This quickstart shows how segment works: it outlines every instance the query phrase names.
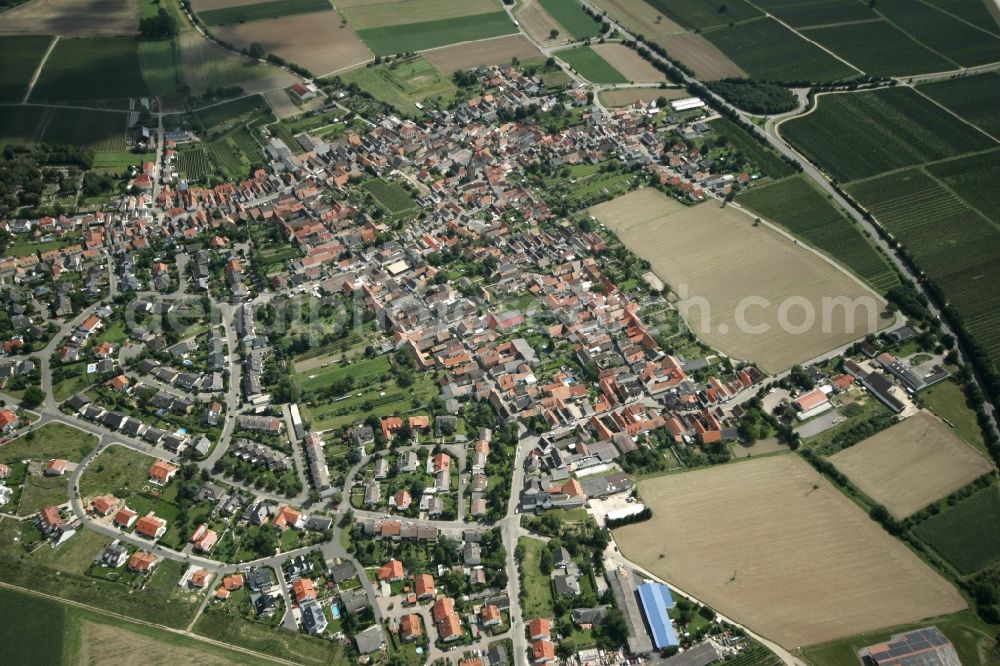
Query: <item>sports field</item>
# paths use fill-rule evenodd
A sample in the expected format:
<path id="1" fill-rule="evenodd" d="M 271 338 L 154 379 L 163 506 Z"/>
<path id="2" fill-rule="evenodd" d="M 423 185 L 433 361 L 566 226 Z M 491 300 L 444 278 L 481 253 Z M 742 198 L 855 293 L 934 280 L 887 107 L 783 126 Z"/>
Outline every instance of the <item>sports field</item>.
<path id="1" fill-rule="evenodd" d="M 595 20 L 583 11 L 578 0 L 539 0 L 543 9 L 576 40 L 581 40 L 595 38 L 600 34 L 601 23 Z"/>
<path id="2" fill-rule="evenodd" d="M 856 76 L 858 72 L 807 41 L 768 16 L 756 20 L 706 31 L 702 34 L 752 78 L 773 82 L 830 82 Z"/>
<path id="3" fill-rule="evenodd" d="M 31 101 L 70 101 L 116 99 L 145 96 L 149 94 L 140 66 L 138 56 L 138 41 L 121 38 L 81 38 L 77 39 L 61 39 L 56 45 L 45 64 L 30 97 Z"/>
<path id="4" fill-rule="evenodd" d="M 556 57 L 565 62 L 582 77 L 594 83 L 623 83 L 628 82 L 627 78 L 592 48 L 587 46 L 582 46 L 557 52 Z"/>
<path id="5" fill-rule="evenodd" d="M 874 76 L 894 76 L 952 70 L 956 65 L 926 48 L 885 20 L 864 23 L 851 23 L 802 31 L 804 35 L 830 49 L 855 66 Z"/>
<path id="6" fill-rule="evenodd" d="M 422 55 L 439 70 L 448 75 L 456 71 L 468 69 L 482 65 L 510 64 L 515 57 L 521 62 L 544 56 L 527 38 L 520 34 L 514 34 L 466 44 L 457 44 L 427 51 Z"/>
<path id="7" fill-rule="evenodd" d="M 329 11 L 333 8 L 327 0 L 273 0 L 269 2 L 264 2 L 207 11 L 202 11 L 198 16 L 209 26 L 216 26 L 277 18 L 320 11 Z"/>
<path id="8" fill-rule="evenodd" d="M 376 55 L 389 55 L 435 48 L 461 42 L 485 39 L 514 33 L 518 30 L 513 24 L 506 12 L 501 10 L 496 12 L 419 22 L 385 26 L 358 30 L 358 35 Z"/>
<path id="9" fill-rule="evenodd" d="M 902 519 L 947 496 L 995 468 L 975 449 L 958 438 L 946 424 L 927 412 L 920 412 L 900 423 L 834 455 L 830 459 L 860 490 L 877 502 L 884 505 L 897 519 Z"/>
<path id="10" fill-rule="evenodd" d="M 138 33 L 139 15 L 139 4 L 131 0 L 33 0 L 5 12 L 0 23 L 0 35 L 28 35 L 32 34 L 59 35 L 66 37 L 103 35 L 134 35 Z"/>
<path id="11" fill-rule="evenodd" d="M 665 48 L 672 58 L 678 60 L 695 72 L 696 77 L 704 81 L 708 81 L 734 77 L 739 78 L 745 77 L 746 73 L 718 48 L 703 36 L 695 33 L 670 34 L 656 39 L 656 42 Z"/>
<path id="12" fill-rule="evenodd" d="M 868 177 L 890 170 L 996 147 L 996 142 L 941 110 L 938 106 L 911 89 L 895 87 L 857 93 L 819 95 L 813 111 L 779 124 L 780 135 L 794 144 L 808 157 L 822 166 L 842 183 Z"/>
<path id="13" fill-rule="evenodd" d="M 693 332 L 711 346 L 734 358 L 755 361 L 768 373 L 778 372 L 813 358 L 888 325 L 892 321 L 881 317 L 884 301 L 830 261 L 764 225 L 753 226 L 753 216 L 713 201 L 687 207 L 649 187 L 591 208 L 592 214 L 615 233 L 628 248 L 651 263 L 653 270 L 681 298 L 679 306 Z"/>
<path id="14" fill-rule="evenodd" d="M 665 75 L 639 56 L 634 50 L 617 43 L 606 43 L 604 44 L 596 44 L 591 47 L 596 53 L 630 82 L 643 83 L 650 82 L 654 83 L 666 80 Z"/>
<path id="15" fill-rule="evenodd" d="M 956 589 L 892 537 L 797 455 L 781 455 L 640 481 L 638 491 L 653 512 L 653 520 L 613 530 L 615 541 L 625 556 L 749 628 L 790 649 L 964 609 L 967 605 Z"/>
<path id="16" fill-rule="evenodd" d="M 886 259 L 879 253 L 864 231 L 805 177 L 800 174 L 773 184 L 755 187 L 739 195 L 737 202 L 757 214 L 777 223 L 843 264 L 882 293 L 899 284 L 898 278 Z"/>
<path id="17" fill-rule="evenodd" d="M 965 119 L 973 123 L 996 138 L 1000 139 L 1000 114 L 996 113 L 1000 105 L 1000 73 L 994 72 L 925 84 L 918 87 L 918 91 L 930 97 Z"/>
<path id="18" fill-rule="evenodd" d="M 288 61 L 304 67 L 317 76 L 324 76 L 371 59 L 371 53 L 353 30 L 343 22 L 336 11 L 322 11 L 242 24 L 224 26 L 213 29 L 213 34 L 220 39 L 245 49 L 255 42 L 261 44 L 267 52 L 275 54 Z"/>
<path id="19" fill-rule="evenodd" d="M 916 526 L 916 534 L 949 562 L 963 575 L 972 573 L 1000 559 L 1000 489 L 994 484 L 962 500 Z"/>
<path id="20" fill-rule="evenodd" d="M 5 54 L 0 61 L 0 102 L 20 102 L 24 97 L 32 77 L 52 41 L 53 37 L 41 35 L 37 36 L 16 36 L 0 37 L 0 53 Z"/>

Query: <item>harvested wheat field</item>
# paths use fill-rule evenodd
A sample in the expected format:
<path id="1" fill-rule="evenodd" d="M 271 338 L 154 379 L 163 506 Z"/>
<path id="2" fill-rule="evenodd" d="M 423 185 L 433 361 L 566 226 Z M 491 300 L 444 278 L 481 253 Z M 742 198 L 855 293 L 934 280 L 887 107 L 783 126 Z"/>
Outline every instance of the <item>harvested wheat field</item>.
<path id="1" fill-rule="evenodd" d="M 686 32 L 685 28 L 665 17 L 648 2 L 631 0 L 593 0 L 591 4 L 601 11 L 606 11 L 609 16 L 621 24 L 632 33 L 640 34 L 656 42 L 665 35 L 682 33 Z"/>
<path id="2" fill-rule="evenodd" d="M 128 0 L 33 0 L 3 13 L 0 23 L 0 35 L 42 34 L 47 35 L 59 35 L 65 37 L 103 35 L 133 35 L 138 33 L 139 13 L 138 3 Z"/>
<path id="3" fill-rule="evenodd" d="M 591 48 L 627 79 L 632 82 L 643 83 L 664 81 L 667 77 L 648 62 L 640 57 L 634 50 L 617 43 L 593 44 Z"/>
<path id="4" fill-rule="evenodd" d="M 765 224 L 754 226 L 752 217 L 730 205 L 723 208 L 714 200 L 688 207 L 652 188 L 645 188 L 592 207 L 592 214 L 615 233 L 632 252 L 649 261 L 656 275 L 666 282 L 678 297 L 678 308 L 693 332 L 706 343 L 736 359 L 754 361 L 767 373 L 779 373 L 890 325 L 892 317 L 883 315 L 884 300 L 827 258 L 799 244 Z"/>
<path id="5" fill-rule="evenodd" d="M 883 505 L 898 519 L 902 519 L 957 490 L 993 469 L 993 465 L 976 450 L 958 438 L 947 425 L 928 412 L 920 412 L 902 422 L 834 455 L 830 459 L 862 492 Z"/>
<path id="6" fill-rule="evenodd" d="M 350 27 L 344 24 L 336 11 L 325 11 L 213 28 L 214 34 L 222 40 L 244 48 L 255 42 L 261 43 L 267 52 L 276 54 L 288 61 L 304 67 L 318 77 L 326 75 L 365 62 L 373 57 L 369 50 Z"/>
<path id="7" fill-rule="evenodd" d="M 197 31 L 192 29 L 181 30 L 178 37 L 183 75 L 187 84 L 196 95 L 205 91 L 222 86 L 240 86 L 247 94 L 262 92 L 292 85 L 299 79 L 289 72 L 278 67 L 257 62 L 249 58 L 235 54 L 206 39 Z"/>
<path id="8" fill-rule="evenodd" d="M 547 12 L 542 7 L 537 0 L 524 0 L 514 14 L 515 19 L 519 22 L 521 28 L 534 40 L 541 45 L 546 46 L 567 43 L 571 37 L 570 33 Z M 557 30 L 559 34 L 554 40 L 550 36 L 551 30 Z"/>
<path id="9" fill-rule="evenodd" d="M 652 520 L 614 530 L 614 538 L 624 556 L 753 630 L 789 649 L 959 611 L 967 607 L 960 593 L 796 455 L 781 455 L 639 481 L 639 492 L 654 514 Z"/>
<path id="10" fill-rule="evenodd" d="M 543 53 L 521 34 L 513 34 L 476 42 L 448 46 L 425 51 L 421 54 L 434 65 L 437 69 L 446 74 L 482 65 L 509 64 L 514 57 L 521 61 L 543 57 Z"/>
<path id="11" fill-rule="evenodd" d="M 334 2 L 338 10 L 342 11 L 354 29 L 360 30 L 387 26 L 440 20 L 496 12 L 502 9 L 497 0 L 465 0 L 459 3 L 452 0 L 391 0 L 387 2 L 342 3 Z"/>
<path id="12" fill-rule="evenodd" d="M 79 624 L 78 650 L 72 663 L 84 666 L 113 663 L 124 666 L 220 666 L 247 661 L 254 663 L 263 663 L 261 659 L 251 658 L 215 645 L 208 647 L 203 643 L 166 634 L 161 639 L 147 635 L 147 631 L 141 628 L 132 629 L 132 625 L 127 624 L 116 626 L 86 619 Z"/>
<path id="13" fill-rule="evenodd" d="M 732 77 L 745 77 L 747 74 L 714 45 L 700 34 L 689 33 L 662 36 L 655 41 L 665 48 L 670 56 L 691 68 L 699 79 L 706 80 L 715 80 Z"/>
<path id="14" fill-rule="evenodd" d="M 615 90 L 607 90 L 599 92 L 599 97 L 604 106 L 618 107 L 627 106 L 639 101 L 646 103 L 653 101 L 661 97 L 671 100 L 689 97 L 690 93 L 685 88 L 667 88 L 650 87 L 646 88 L 623 88 Z"/>

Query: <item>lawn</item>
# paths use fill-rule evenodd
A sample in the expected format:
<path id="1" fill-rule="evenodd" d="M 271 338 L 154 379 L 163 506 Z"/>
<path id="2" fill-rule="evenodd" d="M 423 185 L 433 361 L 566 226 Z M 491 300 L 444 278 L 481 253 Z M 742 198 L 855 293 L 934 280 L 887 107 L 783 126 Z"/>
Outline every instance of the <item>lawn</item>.
<path id="1" fill-rule="evenodd" d="M 957 569 L 963 576 L 979 570 L 1000 558 L 1000 489 L 995 485 L 990 485 L 922 522 L 914 529 L 917 535 Z"/>
<path id="2" fill-rule="evenodd" d="M 879 254 L 862 229 L 855 223 L 834 203 L 803 176 L 797 175 L 772 184 L 753 188 L 737 197 L 737 202 L 763 217 L 777 223 L 815 247 L 842 263 L 882 293 L 899 284 L 898 277 L 883 256 Z"/>
<path id="3" fill-rule="evenodd" d="M 518 32 L 505 11 L 497 12 L 415 23 L 388 26 L 358 30 L 357 34 L 375 54 L 381 56 L 435 48 L 455 43 L 489 38 Z"/>
<path id="4" fill-rule="evenodd" d="M 368 386 L 362 391 L 354 391 L 361 394 L 342 400 L 317 405 L 300 403 L 304 419 L 312 424 L 313 428 L 319 430 L 333 429 L 362 420 L 368 416 L 402 415 L 418 409 L 415 404 L 427 405 L 440 392 L 432 376 L 422 374 L 415 377 L 413 385 L 403 390 L 393 382 L 376 384 Z"/>
<path id="5" fill-rule="evenodd" d="M 557 52 L 557 57 L 565 62 L 574 70 L 584 78 L 595 83 L 627 83 L 627 79 L 610 64 L 592 49 L 585 46 Z"/>
<path id="6" fill-rule="evenodd" d="M 155 152 L 141 152 L 137 153 L 116 151 L 96 151 L 94 157 L 93 170 L 101 173 L 120 174 L 127 170 L 131 166 L 139 166 L 145 162 L 155 160 Z"/>
<path id="7" fill-rule="evenodd" d="M 965 396 L 960 386 L 951 380 L 940 383 L 920 393 L 919 397 L 920 401 L 943 420 L 951 425 L 958 436 L 985 454 L 990 455 L 985 445 L 975 412 L 967 405 Z"/>
<path id="8" fill-rule="evenodd" d="M 33 75 L 52 41 L 52 37 L 37 35 L 25 36 L 8 36 L 0 37 L 0 51 L 5 55 L 0 61 L 0 102 L 19 102 L 23 99 Z"/>
<path id="9" fill-rule="evenodd" d="M 0 447 L 0 462 L 7 463 L 20 460 L 29 459 L 46 461 L 52 458 L 60 458 L 75 462 L 81 460 L 94 449 L 98 442 L 95 436 L 79 429 L 61 423 L 51 422 Z"/>
<path id="10" fill-rule="evenodd" d="M 352 378 L 355 382 L 379 376 L 389 371 L 390 367 L 389 357 L 384 355 L 369 359 L 360 360 L 349 364 L 334 364 L 324 368 L 320 368 L 296 374 L 293 379 L 303 392 L 312 392 L 323 389 L 338 381 L 348 377 Z"/>
<path id="11" fill-rule="evenodd" d="M 540 0 L 541 6 L 564 28 L 577 40 L 582 40 L 597 37 L 600 33 L 601 23 L 595 20 L 584 12 L 578 0 Z"/>
<path id="12" fill-rule="evenodd" d="M 547 548 L 545 542 L 528 537 L 518 537 L 518 547 L 522 549 L 524 554 L 519 563 L 519 568 L 522 575 L 521 594 L 521 605 L 524 618 L 543 617 L 551 618 L 554 614 L 550 578 L 539 570 L 541 549 Z"/>
<path id="13" fill-rule="evenodd" d="M 797 82 L 828 82 L 855 77 L 858 73 L 821 49 L 805 40 L 769 17 L 703 32 L 705 37 L 723 52 L 752 78 L 764 81 L 792 83 Z"/>
<path id="14" fill-rule="evenodd" d="M 910 89 L 897 87 L 859 93 L 825 94 L 817 98 L 817 108 L 811 113 L 782 123 L 779 128 L 782 136 L 839 181 L 847 182 L 876 175 L 893 169 L 939 160 L 993 147 L 994 143 L 980 133 L 945 112 L 932 102 Z"/>
<path id="15" fill-rule="evenodd" d="M 64 624 L 66 617 L 65 606 L 56 602 L 27 594 L 0 588 L 0 640 L 6 646 L 4 650 L 4 660 L 11 664 L 60 664 L 63 659 L 63 646 Z"/>
<path id="16" fill-rule="evenodd" d="M 995 112 L 1000 106 L 1000 73 L 988 72 L 979 75 L 957 78 L 921 85 L 917 89 L 948 108 L 957 114 L 995 136 L 1000 136 L 1000 115 Z"/>
<path id="17" fill-rule="evenodd" d="M 123 498 L 140 491 L 144 486 L 148 486 L 149 470 L 153 462 L 154 458 L 119 445 L 112 445 L 103 451 L 96 457 L 82 474 L 80 480 L 80 492 L 82 496 L 90 497 L 103 494 L 110 493 Z"/>
<path id="18" fill-rule="evenodd" d="M 40 472 L 27 475 L 17 514 L 24 516 L 32 515 L 45 508 L 60 504 L 68 500 L 68 480 L 64 477 L 45 477 Z"/>
<path id="19" fill-rule="evenodd" d="M 207 26 L 216 26 L 262 20 L 313 12 L 333 10 L 331 4 L 326 0 L 273 0 L 273 1 L 229 7 L 221 9 L 199 12 L 200 17 Z"/>
<path id="20" fill-rule="evenodd" d="M 149 94 L 141 69 L 138 56 L 138 42 L 129 38 L 92 38 L 61 39 L 50 55 L 32 93 L 32 101 L 51 100 L 68 101 L 116 99 L 145 96 Z"/>
<path id="21" fill-rule="evenodd" d="M 373 179 L 365 182 L 362 186 L 370 192 L 377 202 L 391 214 L 396 215 L 409 211 L 415 210 L 417 206 L 410 194 L 401 186 L 397 183 L 380 179 Z"/>
<path id="22" fill-rule="evenodd" d="M 881 20 L 868 23 L 853 23 L 802 31 L 804 35 L 830 49 L 855 66 L 874 76 L 894 76 L 949 70 L 956 66 L 916 42 L 887 21 Z"/>

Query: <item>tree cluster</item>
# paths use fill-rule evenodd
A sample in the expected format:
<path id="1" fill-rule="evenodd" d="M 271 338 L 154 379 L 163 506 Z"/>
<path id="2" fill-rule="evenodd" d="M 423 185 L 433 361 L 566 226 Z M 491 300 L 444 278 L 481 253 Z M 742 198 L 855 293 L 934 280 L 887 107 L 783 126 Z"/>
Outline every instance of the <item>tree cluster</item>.
<path id="1" fill-rule="evenodd" d="M 708 83 L 707 87 L 738 108 L 748 112 L 762 115 L 784 113 L 795 109 L 797 105 L 795 95 L 786 87 L 774 84 L 757 82 L 752 80 L 739 78 L 730 78 Z"/>

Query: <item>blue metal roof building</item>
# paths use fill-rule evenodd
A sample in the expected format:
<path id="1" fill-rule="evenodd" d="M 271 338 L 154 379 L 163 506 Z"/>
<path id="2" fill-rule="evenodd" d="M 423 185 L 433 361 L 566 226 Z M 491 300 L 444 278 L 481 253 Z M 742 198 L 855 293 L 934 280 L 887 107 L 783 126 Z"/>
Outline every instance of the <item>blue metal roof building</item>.
<path id="1" fill-rule="evenodd" d="M 638 586 L 637 590 L 647 622 L 651 631 L 655 648 L 659 650 L 671 646 L 679 646 L 679 641 L 667 611 L 674 605 L 668 586 L 657 583 L 647 582 Z"/>

